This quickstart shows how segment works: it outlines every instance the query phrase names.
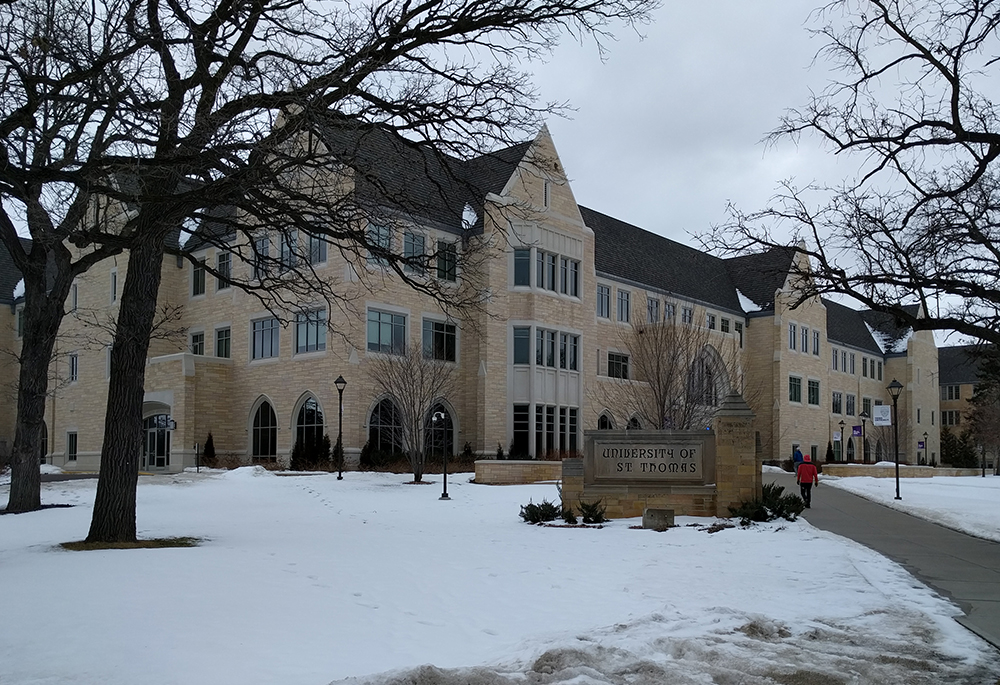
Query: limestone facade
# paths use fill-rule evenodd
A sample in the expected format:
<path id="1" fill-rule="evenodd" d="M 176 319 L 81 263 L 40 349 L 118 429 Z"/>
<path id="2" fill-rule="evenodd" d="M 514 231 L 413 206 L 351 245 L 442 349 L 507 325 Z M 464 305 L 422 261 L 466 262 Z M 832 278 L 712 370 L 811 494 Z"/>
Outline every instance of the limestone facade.
<path id="1" fill-rule="evenodd" d="M 726 261 L 705 255 L 686 281 L 671 281 L 656 271 L 679 271 L 694 250 L 626 224 L 599 226 L 597 213 L 579 207 L 548 134 L 543 130 L 512 169 L 504 185 L 483 199 L 484 228 L 471 244 L 486 247 L 475 274 L 457 274 L 456 289 L 472 278 L 488 296 L 485 311 L 451 319 L 432 298 L 405 286 L 374 262 L 352 260 L 331 247 L 313 266 L 319 276 L 339 284 L 345 306 L 329 308 L 321 299 L 303 301 L 277 320 L 254 296 L 198 271 L 190 262 L 168 257 L 163 263 L 160 308 L 179 307 L 178 334 L 152 341 L 146 374 L 147 452 L 144 471 L 175 471 L 194 464 L 195 450 L 212 433 L 217 453 L 248 461 L 261 456 L 287 462 L 306 406 L 319 408 L 320 430 L 337 440 L 339 395 L 333 381 L 343 375 L 343 437 L 349 467 L 356 464 L 363 445 L 377 433 L 383 397 L 371 380 L 371 364 L 380 343 L 372 337 L 400 331 L 408 347 L 424 345 L 425 330 L 454 342 L 455 391 L 438 402 L 445 413 L 446 446 L 456 454 L 467 446 L 480 457 L 493 458 L 499 447 L 513 456 L 536 458 L 582 452 L 584 430 L 639 425 L 636 412 L 614 394 L 643 384 L 622 370 L 629 357 L 628 336 L 635 322 L 672 315 L 703 334 L 714 364 L 711 406 L 733 390 L 741 392 L 755 415 L 753 433 L 758 459 L 788 459 L 795 445 L 823 460 L 828 446 L 842 442 L 841 459 L 850 453 L 861 462 L 860 440 L 849 435 L 866 403 L 889 403 L 885 387 L 894 376 L 906 387 L 900 399 L 900 458 L 917 463 L 917 437 L 927 430 L 929 456 L 938 453 L 937 357 L 931 334 L 912 334 L 901 351 L 886 354 L 873 345 L 855 345 L 830 328 L 829 304 L 817 299 L 793 308 L 795 283 L 779 283 L 765 309 L 740 301 Z M 77 279 L 58 344 L 46 417 L 48 461 L 71 470 L 99 469 L 109 368 L 110 327 L 128 270 L 128 254 L 98 265 Z M 455 240 L 456 232 L 430 223 L 392 234 L 392 249 L 405 250 L 408 231 L 423 237 L 425 245 Z M 233 273 L 249 278 L 254 266 L 217 247 L 202 247 L 192 256 L 214 266 L 229 258 Z M 16 304 L 0 307 L 0 334 L 5 350 L 17 352 Z M 0 440 L 12 442 L 14 407 L 11 394 L 4 394 L 0 408 Z M 611 258 L 634 240 L 648 241 L 649 263 Z M 888 454 L 889 445 L 866 424 L 871 456 Z M 10 355 L 0 356 L 0 379 L 16 379 Z M 329 327 L 310 319 L 299 326 L 297 314 L 320 311 Z M 715 508 L 693 493 L 692 510 Z M 842 420 L 846 428 L 843 442 L 833 439 Z M 683 251 L 681 266 L 667 266 L 678 251 Z M 274 235 L 268 246 L 274 255 L 282 249 Z M 538 154 L 556 164 L 536 165 Z M 266 407 L 273 411 L 274 425 L 268 424 Z M 833 395 L 842 394 L 838 412 Z"/>

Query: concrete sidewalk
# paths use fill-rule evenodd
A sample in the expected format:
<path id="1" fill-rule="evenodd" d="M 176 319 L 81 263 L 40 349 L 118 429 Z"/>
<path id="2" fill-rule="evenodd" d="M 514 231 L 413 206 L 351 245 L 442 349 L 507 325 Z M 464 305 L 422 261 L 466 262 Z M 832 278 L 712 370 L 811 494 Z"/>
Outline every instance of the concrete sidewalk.
<path id="1" fill-rule="evenodd" d="M 803 512 L 803 517 L 816 527 L 854 540 L 901 564 L 923 582 L 957 603 L 967 615 L 956 620 L 1000 649 L 1000 544 L 970 536 L 883 506 L 833 487 L 821 485 L 813 490 L 812 508 Z M 792 474 L 767 474 L 763 480 L 777 482 L 788 492 L 799 493 Z"/>

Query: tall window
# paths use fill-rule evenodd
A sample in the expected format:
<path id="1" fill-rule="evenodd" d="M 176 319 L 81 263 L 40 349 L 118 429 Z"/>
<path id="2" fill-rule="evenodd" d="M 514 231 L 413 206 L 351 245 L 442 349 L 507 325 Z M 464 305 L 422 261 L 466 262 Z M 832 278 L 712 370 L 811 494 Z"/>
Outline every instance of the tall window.
<path id="1" fill-rule="evenodd" d="M 682 322 L 685 324 L 693 324 L 693 308 L 689 307 L 682 307 Z"/>
<path id="2" fill-rule="evenodd" d="M 406 319 L 404 315 L 374 310 L 369 310 L 367 320 L 367 350 L 391 354 L 404 354 L 406 349 Z"/>
<path id="3" fill-rule="evenodd" d="M 838 350 L 834 348 L 832 351 L 832 370 L 837 371 L 839 366 L 838 362 L 839 358 L 839 354 Z"/>
<path id="4" fill-rule="evenodd" d="M 391 399 L 386 398 L 380 401 L 373 410 L 369 419 L 368 441 L 370 448 L 378 452 L 391 454 L 402 452 L 402 420 L 398 408 Z"/>
<path id="5" fill-rule="evenodd" d="M 734 326 L 735 332 L 738 335 L 740 348 L 744 347 L 743 346 L 743 322 L 734 322 Z"/>
<path id="6" fill-rule="evenodd" d="M 806 327 L 802 327 L 801 332 L 801 352 L 808 354 L 809 334 L 809 329 Z"/>
<path id="7" fill-rule="evenodd" d="M 217 291 L 229 288 L 231 283 L 231 254 L 228 252 L 219 252 L 216 257 L 216 270 L 218 273 L 216 280 L 216 287 Z"/>
<path id="8" fill-rule="evenodd" d="M 536 256 L 536 280 L 535 287 L 555 291 L 557 290 L 557 255 L 538 250 Z"/>
<path id="9" fill-rule="evenodd" d="M 324 308 L 310 311 L 296 313 L 296 352 L 300 353 L 320 351 L 325 350 L 327 327 L 327 313 Z"/>
<path id="10" fill-rule="evenodd" d="M 629 379 L 629 356 L 620 353 L 608 352 L 608 376 L 614 378 Z"/>
<path id="11" fill-rule="evenodd" d="M 296 265 L 297 261 L 297 233 L 294 229 L 281 236 L 281 245 L 280 266 L 282 271 L 286 271 Z"/>
<path id="12" fill-rule="evenodd" d="M 309 234 L 308 238 L 309 254 L 308 252 L 309 263 L 315 265 L 327 262 L 327 243 L 323 236 Z"/>
<path id="13" fill-rule="evenodd" d="M 192 275 L 192 296 L 204 295 L 206 291 L 206 281 L 205 260 L 201 259 L 193 266 Z"/>
<path id="14" fill-rule="evenodd" d="M 832 412 L 836 414 L 841 414 L 843 409 L 843 396 L 842 392 L 838 391 L 834 391 L 832 394 Z"/>
<path id="15" fill-rule="evenodd" d="M 265 400 L 258 407 L 254 415 L 252 429 L 252 458 L 256 460 L 275 460 L 277 455 L 277 423 L 276 416 L 270 404 Z"/>
<path id="16" fill-rule="evenodd" d="M 78 436 L 76 432 L 67 432 L 67 445 L 66 456 L 68 461 L 77 461 L 78 455 Z"/>
<path id="17" fill-rule="evenodd" d="M 706 313 L 706 327 L 710 330 L 716 330 L 716 315 L 711 313 Z"/>
<path id="18" fill-rule="evenodd" d="M 16 320 L 16 334 L 18 338 L 22 338 L 24 334 L 24 307 L 22 306 L 17 309 Z"/>
<path id="19" fill-rule="evenodd" d="M 676 304 L 669 302 L 664 302 L 664 321 L 670 320 L 674 318 L 676 313 Z"/>
<path id="20" fill-rule="evenodd" d="M 77 353 L 73 353 L 69 355 L 69 381 L 74 382 L 78 381 L 79 375 L 79 358 Z"/>
<path id="21" fill-rule="evenodd" d="M 514 404 L 513 407 L 513 437 L 510 456 L 515 458 L 529 455 L 530 427 L 530 409 L 529 405 Z"/>
<path id="22" fill-rule="evenodd" d="M 530 286 L 531 248 L 518 248 L 514 250 L 514 286 Z"/>
<path id="23" fill-rule="evenodd" d="M 456 329 L 455 325 L 448 323 L 423 319 L 423 358 L 452 362 L 456 361 Z"/>
<path id="24" fill-rule="evenodd" d="M 796 350 L 797 342 L 797 325 L 790 322 L 788 330 L 788 346 L 790 350 Z"/>
<path id="25" fill-rule="evenodd" d="M 191 353 L 195 355 L 205 355 L 205 332 L 191 333 Z"/>
<path id="26" fill-rule="evenodd" d="M 883 381 L 883 364 L 880 360 L 878 363 L 877 361 L 877 380 L 881 381 L 882 379 Z"/>
<path id="27" fill-rule="evenodd" d="M 862 355 L 862 376 L 866 378 L 868 377 L 868 358 Z"/>
<path id="28" fill-rule="evenodd" d="M 279 354 L 279 324 L 277 319 L 272 317 L 267 319 L 259 320 L 253 322 L 253 335 L 252 360 L 277 357 Z"/>
<path id="29" fill-rule="evenodd" d="M 117 276 L 118 276 L 117 269 L 112 269 L 110 276 L 110 301 L 113 303 L 117 301 L 117 285 L 118 281 Z"/>
<path id="30" fill-rule="evenodd" d="M 556 332 L 540 329 L 536 329 L 536 365 L 541 366 L 555 367 L 556 363 L 555 357 L 556 339 Z"/>
<path id="31" fill-rule="evenodd" d="M 263 278 L 267 275 L 270 241 L 268 236 L 264 235 L 256 238 L 254 242 L 254 250 L 253 271 L 254 279 L 258 280 Z"/>
<path id="32" fill-rule="evenodd" d="M 230 358 L 231 354 L 231 329 L 228 327 L 216 329 L 215 336 L 215 356 L 221 358 Z"/>
<path id="33" fill-rule="evenodd" d="M 560 333 L 560 361 L 559 365 L 561 369 L 578 370 L 578 358 L 579 336 L 565 333 Z"/>
<path id="34" fill-rule="evenodd" d="M 597 316 L 606 319 L 610 318 L 610 296 L 611 290 L 609 286 L 603 285 L 597 285 Z"/>
<path id="35" fill-rule="evenodd" d="M 311 397 L 302 404 L 298 413 L 296 423 L 296 443 L 304 445 L 317 445 L 322 439 L 324 432 L 324 415 L 316 399 Z"/>
<path id="36" fill-rule="evenodd" d="M 847 394 L 846 399 L 846 414 L 850 416 L 856 416 L 856 396 L 853 394 Z"/>
<path id="37" fill-rule="evenodd" d="M 862 399 L 862 410 L 870 419 L 872 408 L 872 402 L 871 398 L 866 397 Z"/>
<path id="38" fill-rule="evenodd" d="M 817 330 L 813 330 L 813 347 L 812 349 L 813 355 L 818 356 L 820 355 L 820 332 Z"/>
<path id="39" fill-rule="evenodd" d="M 75 312 L 78 308 L 79 293 L 79 289 L 77 284 L 73 284 L 71 290 L 71 311 Z"/>
<path id="40" fill-rule="evenodd" d="M 387 266 L 388 261 L 384 254 L 391 252 L 392 238 L 392 233 L 390 227 L 374 224 L 370 224 L 367 231 L 367 237 L 369 244 L 374 250 L 370 252 L 368 259 L 368 263 L 374 265 Z"/>
<path id="41" fill-rule="evenodd" d="M 801 403 L 802 398 L 801 395 L 801 378 L 790 376 L 789 379 L 789 401 Z"/>
<path id="42" fill-rule="evenodd" d="M 455 282 L 457 277 L 457 249 L 455 243 L 444 241 L 438 241 L 437 262 L 437 277 L 440 279 Z"/>
<path id="43" fill-rule="evenodd" d="M 850 374 L 854 375 L 856 373 L 855 366 L 855 354 L 851 352 L 850 357 Z"/>
<path id="44" fill-rule="evenodd" d="M 142 462 L 143 468 L 167 468 L 170 464 L 170 444 L 171 434 L 168 428 L 170 417 L 166 414 L 157 414 L 145 418 L 143 422 L 144 434 L 144 440 Z"/>
<path id="45" fill-rule="evenodd" d="M 560 293 L 576 297 L 579 295 L 579 261 L 573 260 L 564 257 L 560 259 Z"/>
<path id="46" fill-rule="evenodd" d="M 820 402 L 820 382 L 817 380 L 808 380 L 808 393 L 807 398 L 809 406 L 810 405 L 818 406 Z"/>
<path id="47" fill-rule="evenodd" d="M 617 307 L 617 321 L 627 323 L 630 321 L 630 291 L 621 289 L 618 290 Z"/>
<path id="48" fill-rule="evenodd" d="M 518 365 L 525 365 L 530 364 L 530 339 L 531 329 L 528 327 L 514 327 L 513 332 L 513 364 Z"/>
<path id="49" fill-rule="evenodd" d="M 404 255 L 405 262 L 404 266 L 405 270 L 411 273 L 424 274 L 426 270 L 425 265 L 425 236 L 411 232 L 404 232 Z"/>

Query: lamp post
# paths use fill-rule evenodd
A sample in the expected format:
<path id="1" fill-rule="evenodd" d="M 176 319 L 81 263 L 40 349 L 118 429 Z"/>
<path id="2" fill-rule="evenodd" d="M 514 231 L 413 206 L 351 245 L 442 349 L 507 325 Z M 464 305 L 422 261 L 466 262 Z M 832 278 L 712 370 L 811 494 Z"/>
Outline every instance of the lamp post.
<path id="1" fill-rule="evenodd" d="M 446 448 L 442 449 L 443 465 L 443 490 L 439 500 L 449 500 L 451 499 L 447 491 L 447 457 L 448 457 Z M 439 421 L 443 421 L 444 417 L 443 412 L 437 411 L 432 416 L 433 435 L 437 438 L 438 425 Z M 448 441 L 442 441 L 446 445 Z"/>
<path id="2" fill-rule="evenodd" d="M 846 463 L 847 459 L 845 447 L 844 442 L 844 433 L 845 423 L 842 419 L 839 423 L 840 431 L 840 436 L 841 456 L 842 460 Z"/>
<path id="3" fill-rule="evenodd" d="M 929 459 L 927 457 L 929 450 L 928 438 L 929 436 L 928 432 L 925 431 L 923 434 L 924 440 L 924 452 L 923 450 L 924 458 L 924 463 L 927 464 L 929 463 Z"/>
<path id="4" fill-rule="evenodd" d="M 342 437 L 343 411 L 343 393 L 348 382 L 340 374 L 334 383 L 337 388 L 339 396 L 338 427 L 338 436 L 337 445 L 339 446 L 338 453 L 338 480 L 343 480 L 344 452 Z"/>
<path id="5" fill-rule="evenodd" d="M 886 387 L 893 401 L 893 412 L 894 440 L 896 491 L 895 500 L 901 500 L 899 484 L 899 460 L 898 419 L 898 398 L 904 386 L 895 379 Z"/>
<path id="6" fill-rule="evenodd" d="M 866 422 L 870 417 L 869 413 L 863 410 L 858 417 L 862 419 L 862 451 L 863 463 L 869 463 L 869 457 L 867 449 L 866 432 Z"/>

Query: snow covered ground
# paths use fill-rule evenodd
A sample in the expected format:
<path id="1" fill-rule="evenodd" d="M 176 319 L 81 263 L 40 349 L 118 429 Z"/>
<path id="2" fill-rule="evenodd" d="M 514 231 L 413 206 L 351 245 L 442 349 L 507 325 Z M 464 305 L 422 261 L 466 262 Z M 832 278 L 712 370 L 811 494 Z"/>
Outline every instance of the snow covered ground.
<path id="1" fill-rule="evenodd" d="M 97 481 L 44 483 L 43 501 L 74 506 L 0 517 L 0 684 L 100 683 L 104 685 L 390 683 L 424 685 L 572 684 L 704 684 L 995 683 L 1000 673 L 1000 655 L 952 619 L 959 611 L 888 559 L 801 521 L 708 532 L 706 519 L 679 518 L 681 526 L 662 533 L 632 529 L 638 520 L 616 521 L 601 529 L 527 526 L 517 516 L 520 504 L 558 497 L 553 485 L 491 487 L 467 483 L 468 475 L 453 478 L 452 501 L 439 501 L 440 485 L 405 485 L 406 476 L 348 473 L 342 482 L 329 475 L 280 477 L 254 467 L 231 471 L 141 478 L 138 490 L 139 529 L 142 537 L 198 536 L 204 543 L 196 548 L 89 552 L 65 552 L 55 545 L 86 536 Z"/>
<path id="2" fill-rule="evenodd" d="M 895 500 L 895 479 L 866 477 L 833 478 L 821 477 L 823 484 L 841 488 L 865 498 L 924 519 L 936 522 L 950 528 L 995 541 L 1000 541 L 1000 478 L 988 473 L 985 478 L 977 476 L 918 478 L 900 478 L 900 500 Z"/>

